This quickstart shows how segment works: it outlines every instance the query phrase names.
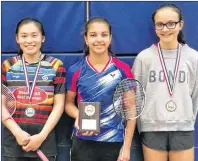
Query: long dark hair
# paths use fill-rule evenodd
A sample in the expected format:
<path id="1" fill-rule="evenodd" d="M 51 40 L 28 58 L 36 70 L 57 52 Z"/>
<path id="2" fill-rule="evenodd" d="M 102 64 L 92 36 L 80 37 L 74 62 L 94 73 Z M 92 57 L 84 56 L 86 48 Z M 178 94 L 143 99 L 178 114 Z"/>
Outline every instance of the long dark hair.
<path id="1" fill-rule="evenodd" d="M 155 22 L 155 16 L 157 12 L 161 9 L 166 8 L 170 8 L 174 10 L 178 15 L 179 17 L 179 21 L 183 21 L 183 18 L 182 13 L 179 7 L 178 7 L 174 4 L 164 4 L 160 6 L 152 15 L 152 20 L 154 24 Z M 177 38 L 179 43 L 183 44 L 187 43 L 186 42 L 184 38 L 184 35 L 182 31 L 183 30 L 180 30 Z"/>
<path id="2" fill-rule="evenodd" d="M 87 36 L 88 29 L 91 24 L 95 22 L 100 22 L 104 23 L 108 26 L 110 35 L 112 34 L 111 26 L 107 19 L 106 19 L 102 17 L 94 17 L 90 19 L 89 20 L 85 25 L 84 27 L 83 34 L 85 36 Z M 89 48 L 85 43 L 84 50 L 84 56 L 90 55 L 89 54 Z M 109 44 L 108 51 L 110 55 L 114 56 L 116 55 L 112 52 L 111 48 L 111 44 L 110 46 Z"/>
<path id="3" fill-rule="evenodd" d="M 45 33 L 44 28 L 41 22 L 38 20 L 34 18 L 26 17 L 28 18 L 21 19 L 18 23 L 16 27 L 15 34 L 17 37 L 20 27 L 23 26 L 25 24 L 34 23 L 38 28 L 42 34 L 42 36 L 45 36 Z M 18 55 L 22 55 L 23 53 L 23 52 L 19 46 L 19 48 Z"/>

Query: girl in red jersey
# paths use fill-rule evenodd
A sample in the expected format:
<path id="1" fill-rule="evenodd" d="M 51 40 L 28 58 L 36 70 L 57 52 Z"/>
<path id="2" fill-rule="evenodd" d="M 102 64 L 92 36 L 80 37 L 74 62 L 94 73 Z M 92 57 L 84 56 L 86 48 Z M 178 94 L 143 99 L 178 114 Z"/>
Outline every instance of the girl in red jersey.
<path id="1" fill-rule="evenodd" d="M 42 24 L 37 20 L 33 18 L 24 18 L 17 24 L 16 33 L 16 41 L 20 48 L 18 55 L 9 58 L 2 63 L 2 83 L 12 91 L 17 101 L 17 107 L 13 117 L 14 121 L 11 119 L 2 120 L 5 126 L 3 136 L 3 143 L 2 148 L 4 161 L 39 161 L 40 159 L 35 151 L 39 148 L 47 157 L 50 161 L 54 161 L 56 154 L 56 144 L 54 127 L 62 114 L 64 108 L 65 92 L 65 69 L 62 62 L 55 58 L 48 56 L 41 52 L 41 48 L 42 44 L 45 40 L 45 33 Z"/>

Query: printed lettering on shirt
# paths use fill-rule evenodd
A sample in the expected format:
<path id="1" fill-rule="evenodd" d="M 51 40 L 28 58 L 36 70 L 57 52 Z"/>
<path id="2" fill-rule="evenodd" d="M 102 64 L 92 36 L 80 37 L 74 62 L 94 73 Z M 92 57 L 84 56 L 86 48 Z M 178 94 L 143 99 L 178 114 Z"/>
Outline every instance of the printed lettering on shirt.
<path id="1" fill-rule="evenodd" d="M 158 71 L 152 70 L 150 70 L 149 75 L 149 82 L 151 83 L 155 83 L 156 81 L 161 82 L 165 82 L 165 80 L 163 70 Z M 188 83 L 188 73 L 184 71 L 180 70 L 179 72 L 178 70 L 177 81 L 179 83 Z M 168 72 L 168 76 L 171 82 L 173 82 L 173 73 L 170 69 Z"/>

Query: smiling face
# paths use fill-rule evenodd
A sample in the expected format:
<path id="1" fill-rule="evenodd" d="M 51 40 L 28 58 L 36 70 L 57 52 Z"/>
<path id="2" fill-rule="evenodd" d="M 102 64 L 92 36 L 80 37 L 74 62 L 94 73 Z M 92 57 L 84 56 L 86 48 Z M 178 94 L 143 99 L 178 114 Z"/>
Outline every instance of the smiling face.
<path id="1" fill-rule="evenodd" d="M 16 41 L 19 45 L 21 50 L 22 50 L 24 55 L 32 56 L 37 55 L 41 54 L 40 53 L 41 46 L 45 39 L 45 38 L 42 34 L 39 28 L 35 23 L 31 22 L 30 23 L 24 24 L 21 25 L 19 29 L 17 34 L 16 35 Z"/>
<path id="2" fill-rule="evenodd" d="M 160 40 L 160 43 L 165 44 L 169 44 L 178 42 L 177 39 L 179 32 L 183 27 L 183 21 L 180 21 L 179 23 L 178 21 L 180 20 L 179 17 L 178 13 L 173 9 L 168 7 L 160 9 L 156 12 L 156 13 L 154 18 L 155 28 L 156 33 Z M 163 28 L 164 29 L 157 29 L 156 25 L 159 25 L 157 24 L 167 24 L 167 25 L 172 28 L 167 28 L 168 27 L 164 25 Z M 175 23 L 175 29 L 170 26 L 173 25 L 174 27 L 174 23 Z M 176 23 L 175 22 L 178 22 Z"/>
<path id="3" fill-rule="evenodd" d="M 110 31 L 109 32 L 109 27 L 106 23 L 102 22 L 92 22 L 94 23 L 90 23 L 88 26 L 87 34 L 84 36 L 85 40 L 86 43 L 89 48 L 89 53 L 92 54 L 107 54 L 108 56 L 108 48 L 111 42 L 112 37 Z"/>

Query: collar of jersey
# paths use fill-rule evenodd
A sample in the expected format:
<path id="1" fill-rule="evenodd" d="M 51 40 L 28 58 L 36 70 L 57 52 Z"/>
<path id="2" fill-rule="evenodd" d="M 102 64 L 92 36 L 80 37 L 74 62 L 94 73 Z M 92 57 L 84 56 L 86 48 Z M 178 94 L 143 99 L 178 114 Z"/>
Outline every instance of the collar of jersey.
<path id="1" fill-rule="evenodd" d="M 90 68 L 96 72 L 97 73 L 102 73 L 104 71 L 106 71 L 104 70 L 108 67 L 112 60 L 112 56 L 109 56 L 109 59 L 107 63 L 101 72 L 99 72 L 98 70 L 94 68 L 94 67 L 90 62 L 88 58 L 88 56 L 85 57 L 87 58 L 85 58 L 87 63 L 90 67 Z"/>

